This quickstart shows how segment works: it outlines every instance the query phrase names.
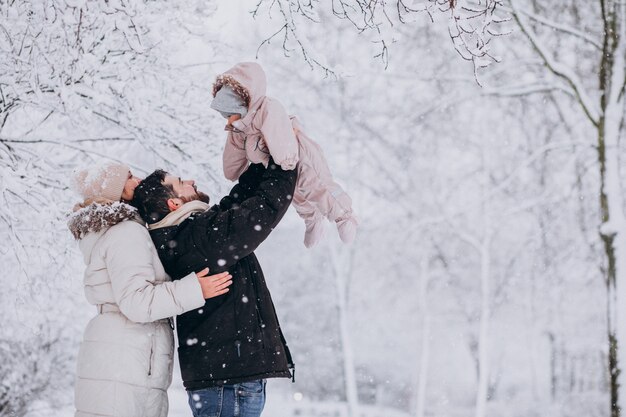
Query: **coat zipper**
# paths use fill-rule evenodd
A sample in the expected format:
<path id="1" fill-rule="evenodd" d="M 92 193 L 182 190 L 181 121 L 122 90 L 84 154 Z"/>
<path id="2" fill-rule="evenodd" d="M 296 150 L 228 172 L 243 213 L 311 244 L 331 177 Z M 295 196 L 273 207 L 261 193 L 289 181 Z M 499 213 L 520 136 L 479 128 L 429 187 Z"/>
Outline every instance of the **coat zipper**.
<path id="1" fill-rule="evenodd" d="M 255 304 L 255 308 L 257 316 L 257 320 L 259 325 L 260 331 L 261 340 L 262 348 L 265 349 L 265 345 L 264 334 L 265 324 L 263 320 L 259 306 L 259 292 L 257 284 L 253 278 L 251 278 L 255 294 L 254 300 Z"/>
<path id="2" fill-rule="evenodd" d="M 240 352 L 241 342 L 238 340 L 236 340 L 235 343 L 236 348 L 238 357 L 240 358 L 241 356 L 241 350 Z"/>
<path id="3" fill-rule="evenodd" d="M 239 319 L 238 308 L 237 302 L 238 296 L 233 295 L 233 310 L 234 320 L 236 328 L 236 336 L 237 338 L 234 343 L 237 353 L 237 357 L 240 358 L 241 356 L 241 341 L 238 339 L 241 335 L 241 329 L 239 329 Z"/>

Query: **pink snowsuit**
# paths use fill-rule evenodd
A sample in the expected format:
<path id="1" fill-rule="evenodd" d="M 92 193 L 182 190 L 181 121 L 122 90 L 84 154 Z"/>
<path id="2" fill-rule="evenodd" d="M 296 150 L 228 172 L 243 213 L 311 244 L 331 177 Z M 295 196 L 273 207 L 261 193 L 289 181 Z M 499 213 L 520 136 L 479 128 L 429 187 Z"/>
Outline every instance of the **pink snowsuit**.
<path id="1" fill-rule="evenodd" d="M 248 113 L 242 118 L 232 123 L 234 131 L 229 132 L 223 155 L 223 166 L 225 177 L 235 182 L 247 168 L 249 162 L 267 165 L 271 154 L 276 163 L 286 170 L 298 168 L 298 179 L 293 201 L 296 211 L 306 222 L 305 246 L 311 247 L 320 240 L 323 230 L 323 216 L 336 223 L 342 241 L 349 243 L 355 238 L 357 221 L 352 211 L 352 202 L 350 197 L 333 179 L 321 147 L 304 133 L 297 119 L 293 116 L 289 117 L 281 103 L 274 99 L 266 96 L 266 76 L 261 66 L 253 62 L 244 62 L 236 65 L 218 77 L 213 87 L 213 96 L 225 85 L 231 87 L 244 101 L 248 108 Z"/>

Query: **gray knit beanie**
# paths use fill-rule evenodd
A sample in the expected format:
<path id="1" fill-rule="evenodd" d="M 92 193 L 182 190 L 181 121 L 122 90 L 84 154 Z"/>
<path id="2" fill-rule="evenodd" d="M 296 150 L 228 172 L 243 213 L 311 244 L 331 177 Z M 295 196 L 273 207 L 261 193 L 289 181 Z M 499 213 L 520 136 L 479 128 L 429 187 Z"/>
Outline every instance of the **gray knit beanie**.
<path id="1" fill-rule="evenodd" d="M 223 117 L 227 118 L 234 114 L 240 114 L 242 118 L 247 114 L 248 110 L 243 100 L 231 87 L 224 84 L 216 94 L 210 105 L 211 108 L 219 112 Z"/>

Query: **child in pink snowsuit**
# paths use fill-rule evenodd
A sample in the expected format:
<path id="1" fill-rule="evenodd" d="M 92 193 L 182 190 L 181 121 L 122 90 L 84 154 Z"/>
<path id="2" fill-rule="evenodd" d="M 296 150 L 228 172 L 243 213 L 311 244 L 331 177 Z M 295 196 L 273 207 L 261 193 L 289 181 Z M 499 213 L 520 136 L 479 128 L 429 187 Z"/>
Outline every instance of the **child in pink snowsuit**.
<path id="1" fill-rule="evenodd" d="M 266 76 L 261 66 L 253 62 L 244 62 L 236 65 L 224 73 L 218 76 L 213 87 L 213 100 L 210 106 L 229 120 L 225 130 L 229 130 L 223 156 L 223 166 L 225 177 L 234 182 L 247 168 L 249 162 L 267 165 L 270 157 L 285 170 L 298 169 L 298 178 L 293 199 L 294 206 L 298 214 L 305 220 L 306 230 L 304 241 L 305 247 L 311 247 L 319 241 L 323 232 L 323 217 L 336 223 L 341 240 L 346 243 L 352 242 L 356 234 L 357 221 L 352 211 L 352 202 L 349 196 L 333 179 L 320 146 L 305 134 L 296 118 L 288 116 L 281 103 L 274 99 L 266 96 Z"/>

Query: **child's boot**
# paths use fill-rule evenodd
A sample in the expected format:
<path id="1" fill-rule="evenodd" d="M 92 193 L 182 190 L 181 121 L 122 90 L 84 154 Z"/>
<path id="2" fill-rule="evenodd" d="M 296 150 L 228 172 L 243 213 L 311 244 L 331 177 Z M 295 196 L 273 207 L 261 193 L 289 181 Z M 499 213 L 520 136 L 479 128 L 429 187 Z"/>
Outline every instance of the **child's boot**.
<path id="1" fill-rule="evenodd" d="M 304 245 L 308 248 L 310 248 L 317 244 L 321 239 L 323 235 L 324 229 L 323 219 L 320 215 L 311 220 L 305 220 L 306 229 L 305 234 L 304 241 Z"/>
<path id="2" fill-rule="evenodd" d="M 356 217 L 352 215 L 348 216 L 350 217 L 336 219 L 336 223 L 340 238 L 344 243 L 348 244 L 353 242 L 355 238 L 358 224 Z"/>

